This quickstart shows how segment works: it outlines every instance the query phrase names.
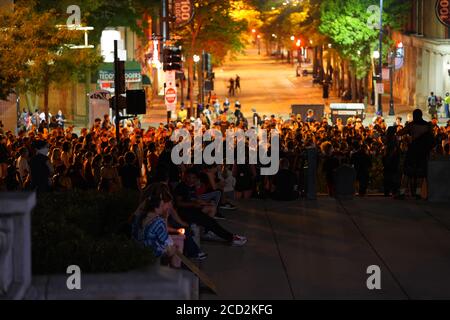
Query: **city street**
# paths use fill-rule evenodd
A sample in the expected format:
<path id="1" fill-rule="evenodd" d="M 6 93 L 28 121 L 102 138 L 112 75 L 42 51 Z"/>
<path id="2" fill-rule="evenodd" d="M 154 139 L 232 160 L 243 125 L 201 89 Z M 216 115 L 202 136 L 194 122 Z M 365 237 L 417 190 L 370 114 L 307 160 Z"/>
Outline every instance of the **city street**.
<path id="1" fill-rule="evenodd" d="M 202 268 L 217 284 L 219 294 L 215 296 L 204 290 L 201 299 L 438 299 L 450 299 L 450 278 L 448 274 L 450 267 L 450 219 L 445 205 L 411 201 L 399 201 L 374 197 L 341 202 L 327 197 L 321 197 L 316 201 L 298 201 L 286 203 L 258 200 L 240 203 L 238 211 L 227 214 L 228 220 L 222 223 L 231 230 L 247 236 L 250 242 L 243 248 L 228 247 L 224 244 L 203 242 L 203 249 L 210 255 L 202 264 Z M 381 268 L 381 290 L 368 290 L 366 282 L 370 275 L 365 272 L 371 264 Z"/>
<path id="2" fill-rule="evenodd" d="M 258 49 L 250 48 L 243 54 L 237 56 L 220 67 L 215 68 L 215 93 L 218 95 L 221 105 L 228 96 L 233 108 L 236 101 L 241 102 L 243 114 L 250 118 L 254 107 L 261 116 L 269 116 L 273 114 L 287 118 L 291 112 L 291 104 L 324 104 L 337 103 L 342 101 L 330 91 L 330 97 L 327 101 L 322 98 L 322 86 L 312 83 L 312 75 L 296 77 L 295 66 L 263 55 L 258 55 Z M 164 106 L 153 106 L 148 109 L 148 114 L 144 118 L 144 126 L 150 125 L 154 126 L 167 121 L 167 114 Z M 242 91 L 238 91 L 235 96 L 229 97 L 228 88 L 230 78 L 236 78 L 236 74 L 240 76 Z M 387 93 L 383 98 L 384 117 L 389 125 L 395 123 L 395 117 L 389 116 L 389 97 Z M 395 104 L 396 114 L 406 119 L 407 114 L 412 112 L 412 107 Z M 368 105 L 366 113 L 365 125 L 369 125 L 374 115 L 374 107 Z M 305 69 L 312 70 L 312 65 L 303 65 Z M 445 124 L 447 119 L 440 118 L 440 123 Z M 429 120 L 429 115 L 425 113 L 424 117 Z"/>

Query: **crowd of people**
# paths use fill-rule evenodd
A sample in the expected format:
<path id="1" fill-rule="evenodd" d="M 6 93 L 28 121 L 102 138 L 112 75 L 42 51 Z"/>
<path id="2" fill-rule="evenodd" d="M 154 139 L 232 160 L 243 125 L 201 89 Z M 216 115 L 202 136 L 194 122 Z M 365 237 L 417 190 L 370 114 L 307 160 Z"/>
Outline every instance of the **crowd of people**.
<path id="1" fill-rule="evenodd" d="M 51 127 L 41 123 L 22 128 L 17 135 L 10 132 L 0 132 L 0 189 L 4 191 L 35 190 L 42 192 L 68 192 L 72 190 L 87 190 L 112 193 L 127 189 L 138 191 L 142 196 L 140 207 L 130 219 L 133 237 L 141 243 L 152 248 L 157 256 L 174 254 L 174 246 L 169 234 L 179 234 L 182 228 L 186 237 L 184 251 L 189 257 L 202 260 L 207 256 L 195 243 L 191 225 L 202 226 L 202 239 L 223 241 L 234 246 L 244 246 L 248 239 L 224 228 L 219 222 L 227 211 L 236 209 L 233 201 L 255 197 L 270 197 L 280 201 L 300 199 L 308 193 L 308 167 L 318 167 L 316 174 L 324 177 L 328 193 L 333 197 L 336 192 L 336 171 L 343 165 L 354 170 L 360 196 L 366 195 L 371 182 L 371 172 L 375 159 L 381 159 L 384 182 L 383 190 L 385 195 L 400 198 L 407 196 L 420 197 L 419 190 L 426 175 L 429 155 L 445 157 L 450 156 L 450 125 L 439 127 L 436 120 L 424 122 L 421 110 L 416 110 L 405 123 L 399 116 L 394 125 L 388 126 L 382 116 L 376 116 L 370 126 L 364 126 L 362 119 L 350 118 L 330 123 L 328 118 L 316 118 L 311 110 L 306 118 L 292 114 L 288 119 L 272 116 L 261 116 L 254 110 L 250 121 L 241 113 L 240 103 L 236 102 L 233 112 L 227 99 L 223 105 L 213 100 L 213 107 L 208 106 L 198 114 L 198 119 L 189 118 L 182 108 L 177 121 L 144 130 L 136 126 L 120 128 L 120 140 L 115 137 L 115 129 L 108 116 L 96 120 L 90 129 L 84 128 L 76 135 L 71 127 L 66 129 L 62 126 Z M 264 165 L 252 164 L 175 165 L 170 158 L 175 143 L 169 139 L 176 128 L 184 128 L 193 133 L 195 121 L 202 121 L 203 130 L 213 128 L 224 132 L 229 129 L 244 130 L 254 127 L 270 130 L 276 129 L 280 134 L 280 164 L 276 176 L 262 176 L 259 171 Z M 311 152 L 318 156 L 310 157 Z"/>

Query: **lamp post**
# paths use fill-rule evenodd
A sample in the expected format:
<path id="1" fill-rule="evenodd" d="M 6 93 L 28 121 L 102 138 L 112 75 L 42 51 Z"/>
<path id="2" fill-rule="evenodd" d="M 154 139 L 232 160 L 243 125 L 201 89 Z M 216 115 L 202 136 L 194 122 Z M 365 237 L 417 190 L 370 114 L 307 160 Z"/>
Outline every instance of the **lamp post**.
<path id="1" fill-rule="evenodd" d="M 395 114 L 394 105 L 393 86 L 393 79 L 395 67 L 395 53 L 391 51 L 389 55 L 389 67 L 390 87 L 390 91 L 389 114 L 390 116 L 394 116 Z"/>
<path id="2" fill-rule="evenodd" d="M 377 68 L 375 64 L 376 60 L 377 62 L 379 58 L 380 60 L 380 52 L 377 50 L 376 49 L 373 53 L 373 66 L 374 72 L 373 77 L 374 81 L 373 85 L 373 89 L 374 105 L 378 107 L 379 103 L 378 102 L 379 97 L 377 93 L 378 91 L 377 87 L 378 81 Z"/>
<path id="3" fill-rule="evenodd" d="M 261 53 L 261 35 L 257 35 L 258 49 L 258 55 L 262 54 Z"/>
<path id="4" fill-rule="evenodd" d="M 380 21 L 379 26 L 380 30 L 379 39 L 379 51 L 380 55 L 379 60 L 379 75 L 377 81 L 380 85 L 381 86 L 383 82 L 382 76 L 383 58 L 382 60 L 383 54 L 382 48 L 383 36 L 383 27 L 382 29 L 383 23 L 383 0 L 380 0 Z M 383 114 L 382 99 L 382 95 L 381 91 L 379 91 L 378 96 L 378 111 L 381 116 Z"/>

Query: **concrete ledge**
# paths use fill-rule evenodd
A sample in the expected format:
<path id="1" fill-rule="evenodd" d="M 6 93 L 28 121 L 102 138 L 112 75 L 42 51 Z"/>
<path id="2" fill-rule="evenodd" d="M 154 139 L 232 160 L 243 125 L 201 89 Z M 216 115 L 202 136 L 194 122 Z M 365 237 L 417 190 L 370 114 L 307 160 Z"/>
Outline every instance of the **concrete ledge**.
<path id="1" fill-rule="evenodd" d="M 66 284 L 68 275 L 40 276 L 34 278 L 32 285 L 25 298 L 27 300 L 198 300 L 198 280 L 191 272 L 157 266 L 151 267 L 144 271 L 142 270 L 118 274 L 81 274 L 81 290 L 68 290 Z"/>

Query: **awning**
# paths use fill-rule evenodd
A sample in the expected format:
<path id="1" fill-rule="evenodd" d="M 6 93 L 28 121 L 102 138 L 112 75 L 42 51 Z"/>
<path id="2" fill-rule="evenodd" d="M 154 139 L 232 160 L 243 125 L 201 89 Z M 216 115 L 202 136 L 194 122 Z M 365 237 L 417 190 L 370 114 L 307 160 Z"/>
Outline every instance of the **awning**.
<path id="1" fill-rule="evenodd" d="M 125 64 L 125 78 L 127 83 L 138 83 L 142 82 L 141 66 L 138 62 L 134 61 L 126 61 Z M 114 83 L 114 63 L 104 63 L 100 66 L 99 73 L 99 82 L 104 83 Z"/>

